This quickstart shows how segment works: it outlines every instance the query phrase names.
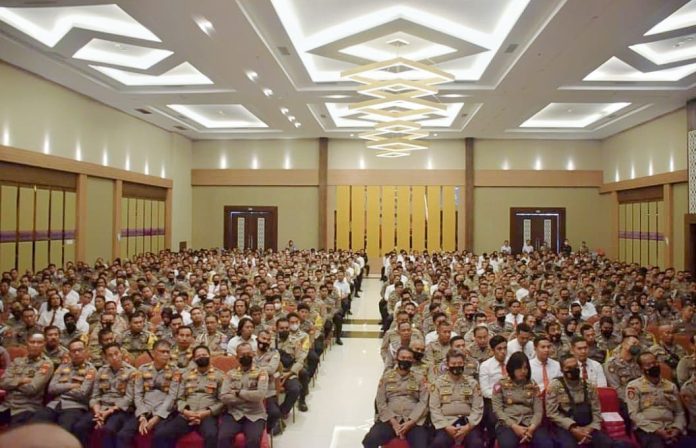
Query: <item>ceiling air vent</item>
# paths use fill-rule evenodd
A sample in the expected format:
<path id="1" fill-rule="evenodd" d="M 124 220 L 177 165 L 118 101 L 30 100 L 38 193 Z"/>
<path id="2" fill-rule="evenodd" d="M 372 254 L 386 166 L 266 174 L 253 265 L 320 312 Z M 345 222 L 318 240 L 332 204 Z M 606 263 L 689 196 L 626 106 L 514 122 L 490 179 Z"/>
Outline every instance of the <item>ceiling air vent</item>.
<path id="1" fill-rule="evenodd" d="M 180 130 L 185 131 L 188 129 L 180 125 L 175 125 L 174 128 Z"/>
<path id="2" fill-rule="evenodd" d="M 290 54 L 288 47 L 284 46 L 278 46 L 277 49 L 280 53 L 281 54 L 285 56 L 289 56 Z"/>
<path id="3" fill-rule="evenodd" d="M 142 114 L 150 114 L 152 113 L 148 110 L 143 108 L 140 108 L 135 109 L 135 110 Z"/>
<path id="4" fill-rule="evenodd" d="M 518 48 L 518 44 L 511 44 L 506 48 L 505 53 L 509 54 L 514 52 Z"/>

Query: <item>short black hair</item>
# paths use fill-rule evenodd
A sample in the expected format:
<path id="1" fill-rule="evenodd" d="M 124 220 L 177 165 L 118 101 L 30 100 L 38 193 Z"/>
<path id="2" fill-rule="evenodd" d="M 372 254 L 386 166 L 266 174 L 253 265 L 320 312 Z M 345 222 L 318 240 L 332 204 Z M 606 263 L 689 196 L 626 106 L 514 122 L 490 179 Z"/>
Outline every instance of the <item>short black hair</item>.
<path id="1" fill-rule="evenodd" d="M 492 349 L 495 349 L 495 347 L 502 343 L 507 343 L 507 339 L 501 335 L 495 335 L 490 339 L 489 344 Z"/>
<path id="2" fill-rule="evenodd" d="M 510 378 L 514 378 L 514 371 L 526 365 L 527 367 L 527 381 L 531 380 L 531 368 L 529 360 L 525 353 L 520 351 L 521 352 L 516 352 L 511 355 L 506 364 L 506 370 Z"/>

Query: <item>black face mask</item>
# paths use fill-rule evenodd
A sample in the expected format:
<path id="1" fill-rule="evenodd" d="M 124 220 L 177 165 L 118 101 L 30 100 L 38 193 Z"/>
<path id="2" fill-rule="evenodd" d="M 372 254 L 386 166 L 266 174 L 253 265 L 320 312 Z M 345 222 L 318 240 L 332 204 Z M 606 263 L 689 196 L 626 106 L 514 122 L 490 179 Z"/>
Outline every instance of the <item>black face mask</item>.
<path id="1" fill-rule="evenodd" d="M 634 345 L 630 347 L 629 351 L 632 356 L 638 356 L 641 352 L 640 346 Z"/>
<path id="2" fill-rule="evenodd" d="M 408 360 L 398 360 L 398 365 L 399 369 L 404 370 L 410 370 L 412 366 L 412 361 Z"/>
<path id="3" fill-rule="evenodd" d="M 466 315 L 465 313 L 465 318 L 470 321 L 473 320 L 474 316 L 474 314 L 468 313 Z"/>
<path id="4" fill-rule="evenodd" d="M 261 342 L 257 342 L 258 349 L 263 352 L 267 351 L 267 348 L 268 350 L 270 344 L 269 343 Z"/>
<path id="5" fill-rule="evenodd" d="M 244 355 L 239 358 L 239 362 L 241 366 L 249 368 L 252 364 L 253 358 L 249 355 Z"/>
<path id="6" fill-rule="evenodd" d="M 462 366 L 456 366 L 454 367 L 450 367 L 448 368 L 449 372 L 453 374 L 455 376 L 460 376 L 462 375 L 464 371 L 464 367 Z"/>
<path id="7" fill-rule="evenodd" d="M 107 323 L 102 324 L 102 329 L 104 329 L 111 330 L 112 328 L 113 323 L 109 322 Z"/>
<path id="8" fill-rule="evenodd" d="M 503 325 L 505 322 L 505 316 L 500 316 L 498 317 L 497 318 L 497 322 L 501 325 Z"/>
<path id="9" fill-rule="evenodd" d="M 279 331 L 278 334 L 279 339 L 283 340 L 284 341 L 288 339 L 289 335 L 289 331 Z"/>
<path id="10" fill-rule="evenodd" d="M 561 337 L 561 334 L 552 334 L 554 335 L 550 335 L 549 337 L 552 342 L 556 342 L 560 341 Z"/>
<path id="11" fill-rule="evenodd" d="M 576 367 L 569 370 L 563 372 L 565 378 L 569 380 L 576 381 L 580 378 L 580 371 L 579 367 Z"/>
<path id="12" fill-rule="evenodd" d="M 195 362 L 197 366 L 202 368 L 204 367 L 208 367 L 210 362 L 210 358 L 208 357 L 202 357 L 204 358 L 199 358 L 195 359 Z"/>
<path id="13" fill-rule="evenodd" d="M 655 365 L 645 370 L 645 374 L 650 377 L 653 378 L 659 378 L 660 376 L 660 367 L 659 365 Z"/>
<path id="14" fill-rule="evenodd" d="M 67 329 L 68 333 L 73 333 L 76 329 L 76 324 L 72 322 L 67 322 L 69 323 L 65 323 L 66 331 Z"/>
<path id="15" fill-rule="evenodd" d="M 606 330 L 608 331 L 603 331 L 601 332 L 602 334 L 605 338 L 609 338 L 612 337 L 613 333 L 613 330 Z"/>
<path id="16" fill-rule="evenodd" d="M 414 358 L 416 361 L 420 361 L 422 360 L 424 356 L 424 352 L 420 352 L 414 351 L 414 355 L 413 353 Z"/>

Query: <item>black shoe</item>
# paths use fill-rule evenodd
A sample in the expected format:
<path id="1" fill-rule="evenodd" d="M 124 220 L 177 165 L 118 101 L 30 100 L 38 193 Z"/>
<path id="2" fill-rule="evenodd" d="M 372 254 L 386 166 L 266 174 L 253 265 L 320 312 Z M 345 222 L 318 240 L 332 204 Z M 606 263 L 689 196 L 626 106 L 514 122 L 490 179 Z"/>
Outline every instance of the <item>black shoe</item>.
<path id="1" fill-rule="evenodd" d="M 304 401 L 300 401 L 298 405 L 298 408 L 300 412 L 307 412 L 308 410 L 308 408 L 305 402 Z"/>
<path id="2" fill-rule="evenodd" d="M 338 339 L 334 342 L 338 345 L 343 345 L 343 344 L 342 340 Z"/>
<path id="3" fill-rule="evenodd" d="M 277 436 L 283 433 L 283 423 L 281 419 L 275 426 L 272 431 L 272 435 L 275 436 Z"/>
<path id="4" fill-rule="evenodd" d="M 359 294 L 355 294 L 356 299 L 357 298 L 360 298 L 360 295 Z"/>

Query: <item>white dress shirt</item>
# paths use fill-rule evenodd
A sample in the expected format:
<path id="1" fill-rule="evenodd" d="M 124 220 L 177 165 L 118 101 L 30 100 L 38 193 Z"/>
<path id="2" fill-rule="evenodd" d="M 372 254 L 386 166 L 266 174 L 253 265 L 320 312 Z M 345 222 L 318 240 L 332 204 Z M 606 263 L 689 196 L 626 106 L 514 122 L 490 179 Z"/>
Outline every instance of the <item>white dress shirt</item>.
<path id="1" fill-rule="evenodd" d="M 534 247 L 530 245 L 525 245 L 527 244 L 523 245 L 522 250 L 523 253 L 528 254 L 534 252 Z"/>
<path id="2" fill-rule="evenodd" d="M 236 353 L 237 346 L 243 342 L 248 342 L 251 346 L 253 352 L 257 352 L 257 339 L 256 335 L 252 334 L 250 340 L 246 341 L 240 336 L 236 336 L 229 341 L 227 345 L 227 355 L 232 356 L 236 356 L 237 352 Z"/>
<path id="3" fill-rule="evenodd" d="M 512 249 L 511 246 L 507 245 L 502 245 L 500 249 L 500 252 L 504 254 L 511 254 Z"/>
<path id="4" fill-rule="evenodd" d="M 601 364 L 596 361 L 592 359 L 588 358 L 586 361 L 587 381 L 593 384 L 597 387 L 607 387 L 607 381 Z M 583 378 L 583 372 L 585 367 L 581 362 L 579 366 L 581 371 L 581 378 Z"/>
<path id="5" fill-rule="evenodd" d="M 516 325 L 518 325 L 524 322 L 524 315 L 520 313 L 518 313 L 515 317 L 512 313 L 508 313 L 505 318 L 505 322 L 508 323 L 514 327 L 512 328 L 516 328 Z"/>
<path id="6" fill-rule="evenodd" d="M 530 360 L 531 372 L 531 377 L 539 385 L 541 393 L 544 391 L 543 372 L 543 365 L 536 357 Z M 549 382 L 555 378 L 563 376 L 562 374 L 559 362 L 552 359 L 548 358 L 546 363 L 547 379 Z"/>
<path id="7" fill-rule="evenodd" d="M 482 394 L 484 398 L 491 398 L 492 396 L 493 387 L 500 381 L 503 376 L 503 371 L 505 370 L 504 363 L 500 363 L 495 357 L 492 357 L 480 364 L 479 371 L 479 380 Z"/>
<path id="8" fill-rule="evenodd" d="M 516 337 L 508 342 L 507 347 L 507 352 L 506 359 L 509 359 L 512 354 L 516 352 L 523 351 Z M 532 341 L 526 343 L 524 348 L 524 352 L 530 360 L 535 358 L 535 354 Z"/>
<path id="9" fill-rule="evenodd" d="M 587 320 L 596 315 L 597 315 L 596 307 L 590 302 L 588 301 L 583 305 L 581 304 L 582 308 L 581 309 L 581 317 L 583 320 Z M 581 303 L 579 302 L 575 302 L 579 304 Z"/>
<path id="10" fill-rule="evenodd" d="M 67 308 L 70 306 L 78 305 L 80 296 L 79 295 L 76 291 L 71 289 L 66 296 L 62 291 L 59 294 L 63 300 L 63 307 Z"/>
<path id="11" fill-rule="evenodd" d="M 426 347 L 429 343 L 436 341 L 438 338 L 437 332 L 438 331 L 434 330 L 426 334 L 425 339 L 425 343 Z M 452 331 L 451 334 L 451 338 L 459 335 L 456 332 Z"/>

